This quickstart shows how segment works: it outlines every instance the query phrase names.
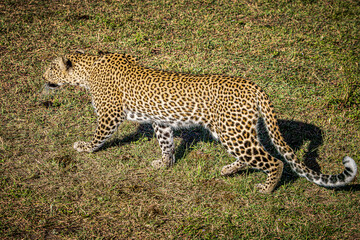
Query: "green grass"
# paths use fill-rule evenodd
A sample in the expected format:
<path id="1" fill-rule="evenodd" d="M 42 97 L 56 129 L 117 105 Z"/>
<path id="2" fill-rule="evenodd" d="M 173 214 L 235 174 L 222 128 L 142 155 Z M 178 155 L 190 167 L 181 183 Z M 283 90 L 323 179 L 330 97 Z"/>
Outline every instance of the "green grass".
<path id="1" fill-rule="evenodd" d="M 123 52 L 137 56 L 143 65 L 171 71 L 188 72 L 196 74 L 213 73 L 245 77 L 259 84 L 271 97 L 281 124 L 281 130 L 287 141 L 306 164 L 325 173 L 337 173 L 342 171 L 341 158 L 347 154 L 360 164 L 360 72 L 359 68 L 360 6 L 357 1 L 345 0 L 314 1 L 309 0 L 279 1 L 109 1 L 5 1 L 0 2 L 0 234 L 3 239 L 128 239 L 360 239 L 359 179 L 341 191 L 321 188 L 303 179 L 284 174 L 281 184 L 273 194 L 265 196 L 255 191 L 254 185 L 265 181 L 266 175 L 261 172 L 249 170 L 231 177 L 220 177 L 220 168 L 234 160 L 203 129 L 189 129 L 176 132 L 177 164 L 169 170 L 156 171 L 151 168 L 150 162 L 160 157 L 161 153 L 150 126 L 126 121 L 100 152 L 89 154 L 75 152 L 71 147 L 76 140 L 91 140 L 96 121 L 88 93 L 83 89 L 68 87 L 48 95 L 42 94 L 43 80 L 41 76 L 53 57 L 81 49 L 94 54 L 98 51 Z"/>

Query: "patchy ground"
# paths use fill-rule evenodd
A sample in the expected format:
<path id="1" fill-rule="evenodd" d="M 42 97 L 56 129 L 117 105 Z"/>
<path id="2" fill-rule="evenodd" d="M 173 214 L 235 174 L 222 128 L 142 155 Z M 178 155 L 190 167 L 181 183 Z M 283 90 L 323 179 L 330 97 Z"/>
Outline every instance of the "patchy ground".
<path id="1" fill-rule="evenodd" d="M 191 72 L 195 74 L 214 73 L 246 77 L 258 83 L 270 96 L 280 119 L 281 129 L 287 141 L 308 166 L 326 173 L 337 173 L 342 171 L 341 159 L 346 155 L 352 156 L 359 165 L 360 161 L 360 100 L 359 71 L 360 7 L 357 1 L 346 0 L 310 1 L 164 1 L 30 1 L 4 1 L 0 3 L 0 234 L 4 239 L 75 239 L 79 238 L 118 239 L 237 239 L 281 238 L 294 239 L 360 239 L 360 211 L 359 178 L 350 186 L 340 190 L 323 189 L 303 179 L 284 174 L 280 187 L 271 195 L 261 195 L 254 190 L 254 184 L 265 181 L 265 173 L 251 170 L 229 177 L 220 177 L 220 168 L 233 161 L 219 144 L 211 139 L 207 132 L 197 128 L 178 131 L 176 137 L 178 163 L 167 171 L 153 171 L 150 162 L 160 157 L 160 151 L 150 125 L 125 122 L 114 137 L 100 151 L 91 154 L 74 152 L 72 142 L 91 139 L 96 120 L 88 93 L 80 88 L 68 87 L 44 95 L 42 75 L 47 64 L 56 56 L 79 49 L 94 53 L 98 51 L 125 52 L 138 57 L 143 65 L 171 71 Z"/>

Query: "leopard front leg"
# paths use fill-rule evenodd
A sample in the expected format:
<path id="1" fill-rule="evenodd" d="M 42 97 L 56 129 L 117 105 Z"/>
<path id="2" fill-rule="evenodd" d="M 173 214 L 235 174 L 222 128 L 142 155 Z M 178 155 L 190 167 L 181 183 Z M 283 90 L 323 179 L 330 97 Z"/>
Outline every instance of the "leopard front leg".
<path id="1" fill-rule="evenodd" d="M 160 160 L 156 160 L 152 162 L 152 166 L 156 169 L 165 168 L 167 168 L 171 166 L 175 163 L 174 150 L 173 131 L 170 126 L 167 126 L 167 125 L 154 122 L 152 125 L 161 149 L 162 151 L 162 157 Z"/>
<path id="2" fill-rule="evenodd" d="M 94 136 L 91 142 L 85 142 L 81 141 L 75 142 L 73 146 L 76 151 L 81 152 L 93 152 L 97 150 L 105 143 L 108 138 L 110 138 L 124 119 L 124 114 L 119 114 L 113 113 L 111 114 L 105 114 L 101 115 L 98 117 L 97 126 Z"/>

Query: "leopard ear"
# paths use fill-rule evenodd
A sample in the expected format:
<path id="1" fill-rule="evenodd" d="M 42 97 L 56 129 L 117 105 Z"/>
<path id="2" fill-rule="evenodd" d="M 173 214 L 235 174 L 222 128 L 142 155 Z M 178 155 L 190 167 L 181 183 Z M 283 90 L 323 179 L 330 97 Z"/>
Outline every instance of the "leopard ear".
<path id="1" fill-rule="evenodd" d="M 60 57 L 59 62 L 60 69 L 64 72 L 67 72 L 72 66 L 72 62 L 68 59 L 64 57 Z"/>
<path id="2" fill-rule="evenodd" d="M 76 53 L 85 54 L 85 51 L 82 49 L 78 49 L 74 52 Z"/>

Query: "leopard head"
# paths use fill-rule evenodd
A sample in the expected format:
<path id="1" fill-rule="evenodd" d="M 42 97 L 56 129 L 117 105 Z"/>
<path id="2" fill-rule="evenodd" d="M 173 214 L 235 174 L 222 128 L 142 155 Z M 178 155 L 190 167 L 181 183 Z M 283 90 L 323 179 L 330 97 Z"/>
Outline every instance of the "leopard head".
<path id="1" fill-rule="evenodd" d="M 73 84 L 74 82 L 72 74 L 73 70 L 73 63 L 68 59 L 64 57 L 58 57 L 51 62 L 49 66 L 45 72 L 43 76 L 46 81 L 45 87 L 52 89 L 55 89 L 64 84 L 68 83 Z"/>

